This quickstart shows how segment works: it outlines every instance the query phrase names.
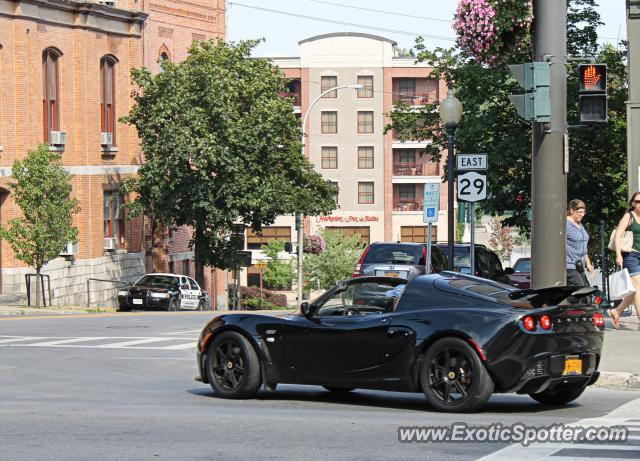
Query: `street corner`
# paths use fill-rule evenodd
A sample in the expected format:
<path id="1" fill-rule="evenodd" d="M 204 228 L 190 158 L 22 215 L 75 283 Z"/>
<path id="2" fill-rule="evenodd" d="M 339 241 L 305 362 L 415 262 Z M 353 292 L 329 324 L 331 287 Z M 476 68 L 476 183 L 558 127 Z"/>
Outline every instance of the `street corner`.
<path id="1" fill-rule="evenodd" d="M 92 307 L 92 308 L 72 306 L 49 306 L 45 307 L 17 306 L 10 305 L 8 306 L 0 306 L 0 318 L 10 319 L 47 316 L 66 315 L 108 314 L 116 312 L 116 308 L 106 307 Z"/>

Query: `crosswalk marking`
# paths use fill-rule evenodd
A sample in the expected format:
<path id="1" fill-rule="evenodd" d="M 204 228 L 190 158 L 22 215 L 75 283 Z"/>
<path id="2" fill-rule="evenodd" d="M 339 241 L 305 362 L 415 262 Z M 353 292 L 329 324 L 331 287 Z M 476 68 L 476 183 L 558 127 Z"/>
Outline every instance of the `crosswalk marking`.
<path id="1" fill-rule="evenodd" d="M 581 420 L 575 423 L 567 424 L 567 426 L 594 427 L 626 426 L 629 430 L 628 442 L 596 443 L 534 443 L 526 447 L 519 444 L 513 444 L 479 459 L 478 461 L 512 461 L 516 459 L 520 461 L 547 460 L 560 461 L 580 459 L 640 459 L 640 436 L 635 434 L 640 434 L 640 398 L 631 401 L 602 417 Z"/>
<path id="2" fill-rule="evenodd" d="M 5 347 L 41 347 L 66 348 L 122 349 L 165 350 L 177 350 L 192 349 L 196 347 L 196 337 L 161 336 L 151 337 L 136 337 L 132 336 L 122 337 L 91 336 L 73 337 L 47 337 L 25 336 L 4 336 L 0 335 L 0 348 Z"/>

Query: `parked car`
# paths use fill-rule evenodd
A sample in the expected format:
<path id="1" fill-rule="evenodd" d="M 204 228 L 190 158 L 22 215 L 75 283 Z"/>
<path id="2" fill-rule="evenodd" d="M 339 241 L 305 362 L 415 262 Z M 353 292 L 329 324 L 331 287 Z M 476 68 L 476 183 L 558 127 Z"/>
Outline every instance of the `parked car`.
<path id="1" fill-rule="evenodd" d="M 219 398 L 251 398 L 262 386 L 274 390 L 278 383 L 321 385 L 331 392 L 344 393 L 360 388 L 423 393 L 434 408 L 441 411 L 462 412 L 480 409 L 493 393 L 524 393 L 545 404 L 565 404 L 578 398 L 586 388 L 597 380 L 604 333 L 603 313 L 594 305 L 594 287 L 552 287 L 536 290 L 521 290 L 483 278 L 450 272 L 417 276 L 411 281 L 390 277 L 359 277 L 338 283 L 311 303 L 302 302 L 299 314 L 277 317 L 262 315 L 228 314 L 215 317 L 202 329 L 197 346 L 198 381 L 208 383 Z M 372 303 L 359 303 L 363 292 Z M 396 304 L 392 300 L 402 290 Z"/>
<path id="2" fill-rule="evenodd" d="M 419 275 L 426 274 L 427 245 L 420 243 L 394 242 L 375 242 L 366 247 L 354 269 L 353 277 L 366 276 L 373 276 L 396 277 L 411 280 Z M 440 272 L 446 268 L 446 259 L 444 255 L 436 245 L 432 245 L 430 273 Z"/>
<path id="3" fill-rule="evenodd" d="M 529 256 L 524 258 L 519 258 L 516 262 L 513 267 L 513 273 L 508 274 L 509 279 L 512 286 L 523 289 L 530 288 L 531 270 L 531 259 Z"/>
<path id="4" fill-rule="evenodd" d="M 475 273 L 474 275 L 499 282 L 509 284 L 509 279 L 506 272 L 503 268 L 502 264 L 497 254 L 485 246 L 480 244 L 475 244 Z M 454 271 L 466 274 L 470 274 L 470 244 L 466 243 L 456 243 L 454 246 Z M 448 244 L 440 241 L 437 245 L 442 251 L 445 256 L 446 261 L 448 257 Z"/>
<path id="5" fill-rule="evenodd" d="M 193 278 L 184 275 L 159 273 L 151 273 L 143 276 L 132 285 L 118 291 L 119 311 L 129 311 L 133 308 L 139 309 L 146 308 L 163 308 L 169 311 L 177 311 L 183 309 L 203 311 L 210 309 L 210 300 L 208 295 L 197 283 Z"/>

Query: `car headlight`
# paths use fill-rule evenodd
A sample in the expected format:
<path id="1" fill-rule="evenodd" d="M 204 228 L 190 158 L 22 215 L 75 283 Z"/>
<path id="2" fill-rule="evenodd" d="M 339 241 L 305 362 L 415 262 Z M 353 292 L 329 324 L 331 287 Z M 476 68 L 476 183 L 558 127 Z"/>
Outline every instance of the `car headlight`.
<path id="1" fill-rule="evenodd" d="M 118 291 L 118 296 L 124 296 L 124 297 L 128 296 L 128 291 L 126 290 L 122 290 Z"/>
<path id="2" fill-rule="evenodd" d="M 149 295 L 152 299 L 153 298 L 165 299 L 170 297 L 170 294 L 168 293 L 152 293 Z"/>

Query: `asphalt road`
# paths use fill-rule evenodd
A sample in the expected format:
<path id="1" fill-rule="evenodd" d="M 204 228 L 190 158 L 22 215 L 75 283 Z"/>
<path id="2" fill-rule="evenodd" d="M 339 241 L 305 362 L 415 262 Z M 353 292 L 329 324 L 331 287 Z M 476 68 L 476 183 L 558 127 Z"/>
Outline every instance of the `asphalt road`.
<path id="1" fill-rule="evenodd" d="M 473 425 L 524 423 L 539 426 L 596 418 L 596 423 L 613 410 L 638 425 L 636 436 L 640 436 L 640 417 L 632 414 L 640 408 L 640 393 L 590 388 L 576 403 L 563 408 L 543 406 L 526 396 L 502 395 L 493 396 L 484 412 L 468 415 L 451 415 L 433 412 L 421 395 L 358 390 L 345 397 L 335 397 L 319 387 L 280 385 L 276 392 L 261 393 L 257 400 L 233 401 L 216 398 L 209 386 L 195 382 L 195 338 L 212 313 L 172 313 L 167 312 L 0 319 L 0 461 L 30 460 L 244 460 L 405 459 L 442 459 L 469 460 L 496 453 L 495 458 L 527 457 L 500 450 L 508 444 L 484 443 L 399 443 L 398 426 L 448 425 L 457 421 Z M 640 459 L 640 439 L 620 449 L 627 459 Z M 568 448 L 556 445 L 551 452 Z M 601 446 L 585 447 L 594 450 Z"/>

